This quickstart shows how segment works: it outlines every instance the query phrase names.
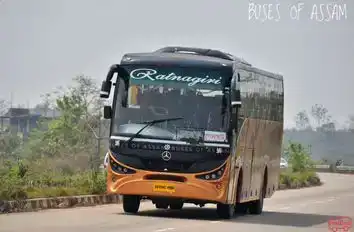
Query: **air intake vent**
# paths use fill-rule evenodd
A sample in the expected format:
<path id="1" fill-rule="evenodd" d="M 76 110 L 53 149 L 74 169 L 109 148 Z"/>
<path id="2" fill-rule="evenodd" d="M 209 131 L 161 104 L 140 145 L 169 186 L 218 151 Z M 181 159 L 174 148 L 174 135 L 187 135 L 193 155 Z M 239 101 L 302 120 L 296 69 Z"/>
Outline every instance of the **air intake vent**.
<path id="1" fill-rule="evenodd" d="M 145 179 L 150 180 L 162 180 L 169 181 L 182 182 L 186 182 L 186 178 L 185 177 L 170 175 L 153 174 L 152 174 L 145 176 L 144 180 Z"/>

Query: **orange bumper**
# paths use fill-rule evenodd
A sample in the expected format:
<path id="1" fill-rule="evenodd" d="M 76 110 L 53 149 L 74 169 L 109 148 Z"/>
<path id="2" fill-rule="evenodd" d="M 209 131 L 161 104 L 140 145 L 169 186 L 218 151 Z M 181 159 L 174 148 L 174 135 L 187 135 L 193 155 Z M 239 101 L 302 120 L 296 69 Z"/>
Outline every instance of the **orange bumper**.
<path id="1" fill-rule="evenodd" d="M 168 173 L 168 175 L 183 177 L 185 178 L 185 182 L 170 181 L 162 180 L 149 180 L 145 178 L 151 174 L 163 176 L 165 173 L 143 171 L 135 169 L 136 173 L 131 175 L 124 175 L 113 172 L 109 166 L 108 170 L 107 181 L 107 192 L 111 194 L 130 195 L 135 195 L 155 197 L 169 197 L 189 199 L 202 200 L 213 202 L 217 202 L 226 203 L 228 183 L 229 169 L 230 168 L 226 167 L 223 177 L 216 181 L 208 181 L 197 179 L 195 174 L 188 174 Z"/>

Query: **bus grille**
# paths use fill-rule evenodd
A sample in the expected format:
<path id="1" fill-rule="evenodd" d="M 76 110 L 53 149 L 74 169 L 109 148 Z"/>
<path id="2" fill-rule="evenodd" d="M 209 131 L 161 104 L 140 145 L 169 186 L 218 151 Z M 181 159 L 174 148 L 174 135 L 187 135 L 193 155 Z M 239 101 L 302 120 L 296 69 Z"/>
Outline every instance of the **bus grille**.
<path id="1" fill-rule="evenodd" d="M 159 160 L 149 160 L 143 159 L 141 160 L 146 170 L 164 172 L 162 171 L 174 172 L 187 173 L 189 172 L 188 169 L 192 166 L 193 162 L 181 162 L 171 161 L 167 162 Z"/>
<path id="2" fill-rule="evenodd" d="M 187 181 L 185 177 L 169 175 L 154 174 L 150 175 L 152 174 L 148 175 L 147 176 L 146 174 L 145 179 L 150 180 L 163 180 L 179 182 L 185 182 Z"/>

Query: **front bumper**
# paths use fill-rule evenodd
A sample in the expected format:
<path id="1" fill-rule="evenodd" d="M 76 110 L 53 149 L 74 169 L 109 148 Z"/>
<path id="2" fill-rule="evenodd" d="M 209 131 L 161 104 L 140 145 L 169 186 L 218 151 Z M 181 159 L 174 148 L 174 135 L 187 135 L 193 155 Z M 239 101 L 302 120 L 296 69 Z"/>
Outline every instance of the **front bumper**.
<path id="1" fill-rule="evenodd" d="M 176 198 L 200 200 L 212 202 L 226 203 L 228 185 L 229 169 L 227 164 L 223 175 L 220 179 L 211 181 L 202 180 L 196 178 L 196 176 L 204 173 L 192 174 L 168 173 L 152 172 L 141 170 L 134 170 L 135 174 L 122 174 L 114 172 L 111 168 L 111 166 L 108 166 L 107 184 L 107 191 L 109 194 L 132 195 L 136 195 L 150 197 L 162 197 L 164 198 L 169 197 Z M 183 182 L 168 180 L 164 180 L 167 176 L 178 177 L 185 180 Z M 153 174 L 154 180 L 147 178 Z M 115 161 L 121 165 L 119 162 Z"/>

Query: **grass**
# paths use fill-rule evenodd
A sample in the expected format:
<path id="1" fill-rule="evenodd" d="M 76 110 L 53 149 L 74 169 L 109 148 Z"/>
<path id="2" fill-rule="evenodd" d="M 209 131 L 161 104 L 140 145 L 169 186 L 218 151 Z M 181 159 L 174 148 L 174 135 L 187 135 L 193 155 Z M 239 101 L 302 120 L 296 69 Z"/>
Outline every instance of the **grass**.
<path id="1" fill-rule="evenodd" d="M 104 172 L 83 172 L 73 175 L 62 176 L 58 173 L 54 173 L 50 176 L 46 176 L 46 178 L 27 175 L 20 177 L 10 173 L 5 176 L 0 176 L 0 200 L 15 200 L 26 199 L 69 196 L 86 195 L 104 194 L 106 190 L 106 176 Z"/>
<path id="2" fill-rule="evenodd" d="M 304 187 L 316 186 L 321 185 L 321 181 L 317 174 L 313 171 L 295 172 L 290 171 L 292 170 L 286 170 L 280 173 L 280 185 L 282 185 L 287 189 L 303 188 Z"/>
<path id="3" fill-rule="evenodd" d="M 91 193 L 93 193 L 87 189 L 78 188 L 74 187 L 54 187 L 36 188 L 30 187 L 25 190 L 28 199 L 38 198 L 57 197 L 74 196 L 83 195 L 87 195 Z"/>

